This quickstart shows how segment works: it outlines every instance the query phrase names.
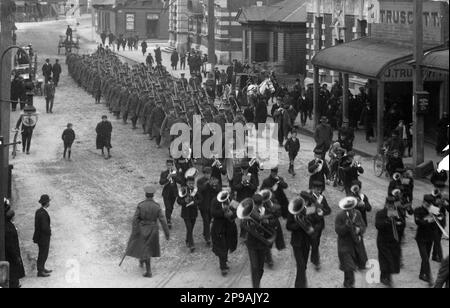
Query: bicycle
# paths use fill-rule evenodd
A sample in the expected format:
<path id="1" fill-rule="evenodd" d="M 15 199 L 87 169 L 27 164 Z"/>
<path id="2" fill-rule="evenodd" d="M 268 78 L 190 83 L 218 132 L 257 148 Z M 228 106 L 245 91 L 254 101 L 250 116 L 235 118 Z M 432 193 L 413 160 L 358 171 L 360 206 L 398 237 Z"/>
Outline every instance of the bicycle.
<path id="1" fill-rule="evenodd" d="M 11 131 L 14 132 L 14 136 L 12 146 L 13 146 L 12 151 L 12 158 L 14 159 L 17 155 L 17 145 L 22 143 L 20 142 L 22 141 L 17 141 L 18 137 L 20 131 L 17 129 L 15 129 Z"/>

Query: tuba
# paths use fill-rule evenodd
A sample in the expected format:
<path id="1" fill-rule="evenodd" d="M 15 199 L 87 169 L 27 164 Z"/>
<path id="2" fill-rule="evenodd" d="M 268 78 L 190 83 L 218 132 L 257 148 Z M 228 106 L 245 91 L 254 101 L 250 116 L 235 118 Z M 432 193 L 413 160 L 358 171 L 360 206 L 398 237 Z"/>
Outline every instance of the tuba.
<path id="1" fill-rule="evenodd" d="M 269 247 L 273 244 L 276 238 L 277 234 L 275 229 L 269 225 L 262 222 L 260 217 L 256 214 L 254 212 L 255 205 L 253 200 L 250 198 L 246 198 L 238 205 L 237 210 L 237 217 L 243 221 L 242 227 L 249 233 L 256 238 Z"/>
<path id="2" fill-rule="evenodd" d="M 187 196 L 188 192 L 188 188 L 185 186 L 181 187 L 178 191 L 178 196 L 181 198 L 185 198 Z"/>
<path id="3" fill-rule="evenodd" d="M 395 172 L 393 175 L 393 180 L 398 181 L 401 179 L 401 174 L 399 172 Z"/>
<path id="4" fill-rule="evenodd" d="M 291 200 L 288 206 L 288 211 L 293 215 L 295 220 L 304 231 L 306 233 L 311 236 L 314 232 L 314 229 L 312 225 L 307 218 L 305 208 L 306 210 L 306 203 L 305 199 L 300 196 L 296 198 L 292 200 Z"/>

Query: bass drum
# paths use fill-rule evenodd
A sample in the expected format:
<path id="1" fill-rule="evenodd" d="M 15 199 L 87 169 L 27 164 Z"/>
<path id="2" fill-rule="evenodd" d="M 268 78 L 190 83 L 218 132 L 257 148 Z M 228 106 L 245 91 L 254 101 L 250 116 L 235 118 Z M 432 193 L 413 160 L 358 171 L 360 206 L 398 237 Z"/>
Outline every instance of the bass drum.
<path id="1" fill-rule="evenodd" d="M 227 173 L 227 176 L 230 183 L 232 182 L 234 174 L 234 169 L 236 166 L 240 166 L 239 167 L 248 162 L 248 159 L 244 158 L 226 158 L 225 161 L 225 165 Z"/>

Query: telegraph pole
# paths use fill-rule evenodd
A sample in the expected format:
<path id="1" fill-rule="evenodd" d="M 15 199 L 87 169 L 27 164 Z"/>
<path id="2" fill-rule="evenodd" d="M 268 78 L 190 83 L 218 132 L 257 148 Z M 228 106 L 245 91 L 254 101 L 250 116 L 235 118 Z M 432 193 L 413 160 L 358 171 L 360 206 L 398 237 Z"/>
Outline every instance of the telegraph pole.
<path id="1" fill-rule="evenodd" d="M 4 199 L 7 195 L 8 180 L 9 150 L 8 146 L 4 146 L 9 143 L 10 109 L 10 105 L 9 101 L 10 97 L 11 52 L 8 52 L 5 56 L 3 63 L 0 63 L 1 82 L 0 87 L 0 136 L 3 137 L 2 143 L 0 146 L 0 261 L 5 261 L 5 232 Z M 11 0 L 1 0 L 0 19 L 0 56 L 10 46 L 12 45 L 12 17 Z M 8 99 L 8 102 L 3 101 Z"/>
<path id="2" fill-rule="evenodd" d="M 413 113 L 412 117 L 413 121 L 413 165 L 416 167 L 424 162 L 424 114 L 418 114 L 419 92 L 423 92 L 423 77 L 422 73 L 423 51 L 423 4 L 422 0 L 414 0 L 414 53 L 415 67 L 413 83 Z"/>
<path id="3" fill-rule="evenodd" d="M 211 72 L 214 73 L 215 65 L 216 65 L 215 48 L 215 21 L 216 23 L 215 16 L 215 1 L 213 0 L 208 0 L 208 58 L 209 62 L 211 65 Z"/>

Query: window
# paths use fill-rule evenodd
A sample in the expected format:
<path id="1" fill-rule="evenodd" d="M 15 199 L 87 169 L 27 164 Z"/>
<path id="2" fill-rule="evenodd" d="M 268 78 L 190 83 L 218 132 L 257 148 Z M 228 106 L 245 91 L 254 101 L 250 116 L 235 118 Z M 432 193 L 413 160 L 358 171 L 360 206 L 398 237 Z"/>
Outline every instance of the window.
<path id="1" fill-rule="evenodd" d="M 277 62 L 278 60 L 278 32 L 274 32 L 273 35 L 273 62 Z"/>
<path id="2" fill-rule="evenodd" d="M 131 13 L 127 13 L 126 15 L 125 13 L 126 30 L 127 31 L 134 31 L 135 29 L 135 14 Z"/>

